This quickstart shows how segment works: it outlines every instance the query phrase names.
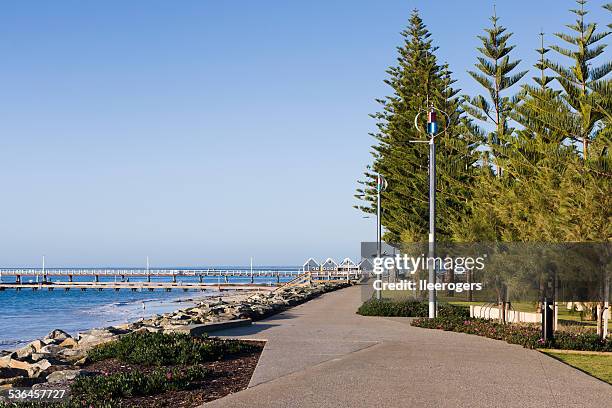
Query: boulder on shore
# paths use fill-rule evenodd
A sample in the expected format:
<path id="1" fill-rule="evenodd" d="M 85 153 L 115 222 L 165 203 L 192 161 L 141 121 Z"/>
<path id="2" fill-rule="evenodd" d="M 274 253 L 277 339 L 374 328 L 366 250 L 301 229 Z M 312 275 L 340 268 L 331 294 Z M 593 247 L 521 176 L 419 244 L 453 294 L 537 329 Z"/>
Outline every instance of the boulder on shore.
<path id="1" fill-rule="evenodd" d="M 75 379 L 79 377 L 88 376 L 94 375 L 94 373 L 83 369 L 74 369 L 70 370 L 65 370 L 55 371 L 48 375 L 46 379 L 47 383 L 54 383 L 66 381 Z"/>
<path id="2" fill-rule="evenodd" d="M 14 368 L 4 367 L 0 369 L 0 385 L 11 384 L 16 381 L 20 379 L 28 376 L 28 372 L 25 370 Z"/>
<path id="3" fill-rule="evenodd" d="M 68 333 L 60 329 L 55 329 L 47 335 L 44 339 L 46 340 L 50 339 L 51 340 L 55 340 L 58 342 L 60 342 L 67 339 L 72 337 L 68 334 Z"/>

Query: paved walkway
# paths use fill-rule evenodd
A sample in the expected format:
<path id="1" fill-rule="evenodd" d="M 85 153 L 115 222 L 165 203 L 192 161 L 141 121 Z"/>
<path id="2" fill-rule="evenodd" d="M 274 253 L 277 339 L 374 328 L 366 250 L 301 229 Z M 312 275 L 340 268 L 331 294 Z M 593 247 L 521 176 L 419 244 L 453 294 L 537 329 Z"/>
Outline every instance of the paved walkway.
<path id="1" fill-rule="evenodd" d="M 325 295 L 248 327 L 229 329 L 217 334 L 237 338 L 266 339 L 267 343 L 248 389 L 204 405 L 208 408 L 274 408 L 278 407 L 299 408 L 330 407 L 334 408 L 387 407 L 598 407 L 610 406 L 612 399 L 612 386 L 602 382 L 536 351 L 477 336 L 411 327 L 407 318 L 384 318 L 359 316 L 354 313 L 361 302 L 360 287 L 355 286 Z"/>

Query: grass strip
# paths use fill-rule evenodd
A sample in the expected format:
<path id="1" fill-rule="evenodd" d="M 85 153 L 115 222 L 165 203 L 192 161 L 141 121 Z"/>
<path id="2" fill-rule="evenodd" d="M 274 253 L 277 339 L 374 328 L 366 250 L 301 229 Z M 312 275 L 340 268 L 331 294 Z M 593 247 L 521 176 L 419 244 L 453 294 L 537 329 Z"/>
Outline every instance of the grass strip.
<path id="1" fill-rule="evenodd" d="M 612 385 L 612 353 L 578 353 L 574 352 L 570 353 L 556 350 L 539 350 L 543 353 L 592 376 Z"/>

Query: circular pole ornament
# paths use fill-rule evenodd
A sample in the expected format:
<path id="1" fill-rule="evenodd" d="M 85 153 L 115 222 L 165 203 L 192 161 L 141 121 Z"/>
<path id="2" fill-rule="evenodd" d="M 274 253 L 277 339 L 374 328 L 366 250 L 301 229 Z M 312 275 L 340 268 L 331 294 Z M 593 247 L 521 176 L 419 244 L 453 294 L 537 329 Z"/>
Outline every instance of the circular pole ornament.
<path id="1" fill-rule="evenodd" d="M 377 182 L 376 186 L 377 192 L 380 192 L 385 191 L 388 185 L 386 179 L 380 174 L 378 174 L 377 177 Z"/>
<path id="2" fill-rule="evenodd" d="M 445 132 L 447 127 L 450 125 L 450 117 L 446 112 L 431 105 L 428 109 L 421 109 L 415 117 L 414 124 L 415 128 L 421 133 L 425 133 L 429 135 L 433 139 L 441 133 Z M 427 120 L 426 129 L 422 129 L 419 125 L 419 118 L 422 113 L 427 113 Z M 446 122 L 444 128 L 444 129 L 439 130 L 438 120 L 437 122 L 438 112 L 444 117 Z"/>

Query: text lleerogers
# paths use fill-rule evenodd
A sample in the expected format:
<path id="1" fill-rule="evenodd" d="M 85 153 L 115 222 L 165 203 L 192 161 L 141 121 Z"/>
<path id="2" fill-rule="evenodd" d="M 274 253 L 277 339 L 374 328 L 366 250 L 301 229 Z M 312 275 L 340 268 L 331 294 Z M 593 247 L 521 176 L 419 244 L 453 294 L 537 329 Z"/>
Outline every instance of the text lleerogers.
<path id="1" fill-rule="evenodd" d="M 402 255 L 398 254 L 391 257 L 374 257 L 373 271 L 378 277 L 373 284 L 375 290 L 439 290 L 448 290 L 459 292 L 470 290 L 482 290 L 483 285 L 479 282 L 467 282 L 431 283 L 425 280 L 414 281 L 405 279 L 395 282 L 384 282 L 381 277 L 385 271 L 389 272 L 395 270 L 414 275 L 418 269 L 424 270 L 428 269 L 432 264 L 436 271 L 445 270 L 452 270 L 459 275 L 470 270 L 480 270 L 484 269 L 486 255 L 478 257 L 428 257 L 424 255 L 416 257 L 405 254 Z"/>

